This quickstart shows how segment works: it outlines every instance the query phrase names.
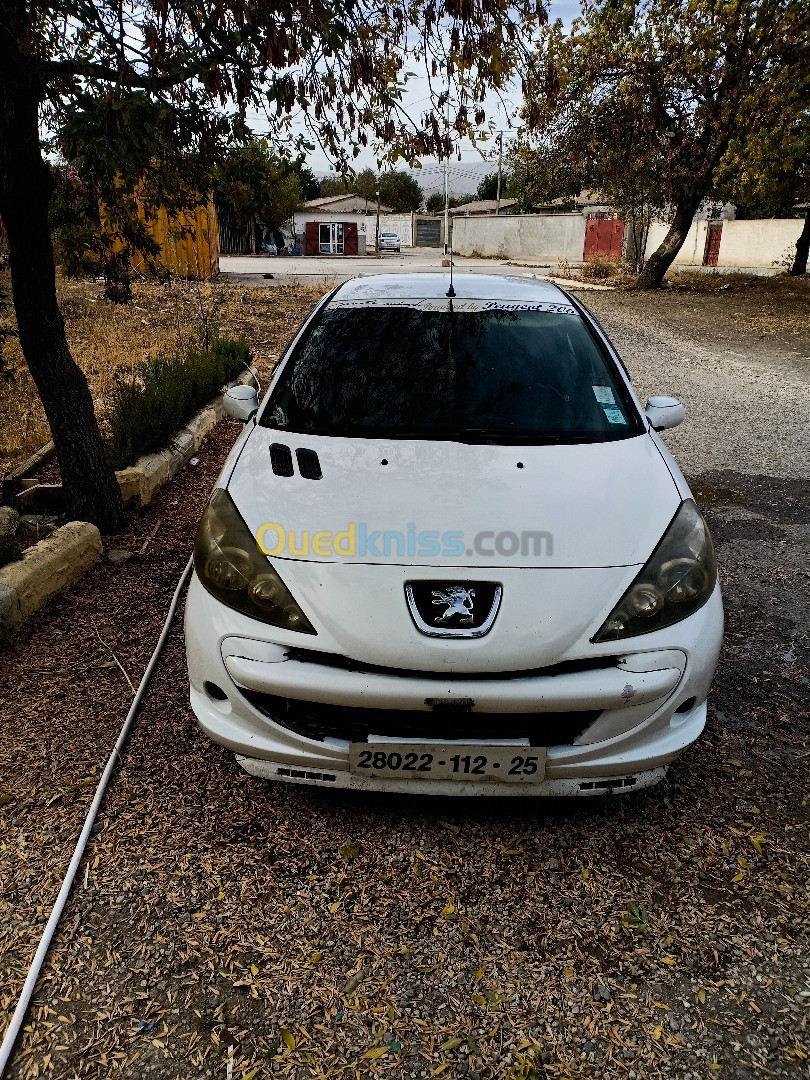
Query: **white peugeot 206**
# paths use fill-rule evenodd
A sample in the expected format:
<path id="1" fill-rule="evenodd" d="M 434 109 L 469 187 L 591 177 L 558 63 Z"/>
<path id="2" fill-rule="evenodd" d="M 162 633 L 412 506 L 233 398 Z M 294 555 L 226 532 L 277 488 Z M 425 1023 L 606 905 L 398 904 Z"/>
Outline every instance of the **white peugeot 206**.
<path id="1" fill-rule="evenodd" d="M 722 607 L 711 538 L 684 478 L 657 432 L 681 423 L 684 408 L 673 398 L 653 398 L 641 408 L 622 362 L 598 324 L 579 301 L 548 282 L 495 277 L 419 274 L 366 276 L 340 285 L 317 305 L 282 358 L 262 404 L 247 386 L 227 392 L 226 411 L 246 421 L 200 522 L 185 620 L 192 707 L 202 729 L 256 776 L 324 786 L 459 795 L 588 795 L 637 790 L 653 784 L 702 731 L 722 634 Z"/>

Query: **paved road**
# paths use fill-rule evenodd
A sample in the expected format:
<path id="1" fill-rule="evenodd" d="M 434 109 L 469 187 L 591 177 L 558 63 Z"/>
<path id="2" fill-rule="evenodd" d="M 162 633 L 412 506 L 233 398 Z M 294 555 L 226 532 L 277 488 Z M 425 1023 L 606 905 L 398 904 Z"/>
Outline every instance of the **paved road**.
<path id="1" fill-rule="evenodd" d="M 292 280 L 316 284 L 342 281 L 360 274 L 442 271 L 442 249 L 415 249 L 396 253 L 350 257 L 338 256 L 296 257 L 242 256 L 220 256 L 220 270 L 224 274 L 256 283 L 256 276 L 286 284 Z M 455 256 L 454 273 L 504 274 L 514 276 L 547 275 L 557 270 L 559 264 L 546 260 L 520 264 L 498 259 L 472 259 Z"/>

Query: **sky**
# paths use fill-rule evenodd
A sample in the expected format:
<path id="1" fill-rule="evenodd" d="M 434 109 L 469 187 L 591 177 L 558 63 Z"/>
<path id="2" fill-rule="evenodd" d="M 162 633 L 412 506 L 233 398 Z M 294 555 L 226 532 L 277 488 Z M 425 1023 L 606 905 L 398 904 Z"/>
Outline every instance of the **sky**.
<path id="1" fill-rule="evenodd" d="M 480 149 L 473 147 L 469 140 L 461 140 L 458 153 L 451 159 L 449 166 L 451 194 L 462 195 L 474 192 L 481 178 L 497 169 L 497 148 L 491 140 Z M 488 123 L 504 131 L 504 152 L 520 123 L 517 113 L 522 105 L 519 81 L 505 97 L 506 109 L 494 94 L 485 103 Z M 410 170 L 427 195 L 444 188 L 444 164 L 435 158 L 423 158 L 421 169 Z M 426 78 L 418 77 L 409 80 L 404 102 L 409 112 L 417 118 L 426 107 L 429 101 Z M 560 18 L 566 27 L 580 11 L 579 0 L 552 0 L 550 7 L 550 21 Z M 318 177 L 338 174 L 330 169 L 330 162 L 322 152 L 316 150 L 308 158 L 308 165 Z M 376 159 L 372 150 L 366 150 L 355 161 L 356 172 L 368 167 L 376 169 Z M 249 123 L 257 135 L 264 135 L 268 130 L 267 119 L 256 113 L 249 117 Z M 481 154 L 484 148 L 489 148 L 489 160 Z M 397 164 L 396 168 L 406 168 L 405 162 Z"/>

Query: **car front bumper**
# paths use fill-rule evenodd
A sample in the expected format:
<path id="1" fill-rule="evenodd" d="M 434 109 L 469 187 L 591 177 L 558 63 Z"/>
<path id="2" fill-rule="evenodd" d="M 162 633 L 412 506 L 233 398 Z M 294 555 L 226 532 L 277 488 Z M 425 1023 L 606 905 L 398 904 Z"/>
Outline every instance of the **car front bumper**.
<path id="1" fill-rule="evenodd" d="M 594 795 L 645 788 L 661 780 L 668 766 L 702 733 L 706 719 L 706 698 L 720 649 L 723 619 L 719 586 L 701 610 L 674 626 L 639 638 L 600 647 L 561 668 L 492 676 L 430 674 L 320 662 L 317 652 L 298 653 L 270 638 L 290 638 L 222 606 L 193 577 L 186 608 L 186 637 L 191 705 L 201 728 L 212 740 L 234 751 L 241 766 L 256 776 L 321 786 L 439 795 Z M 544 778 L 524 783 L 412 778 L 352 773 L 349 761 L 349 741 L 383 742 L 393 739 L 418 746 L 448 742 L 448 711 L 456 702 L 471 710 L 466 718 L 478 726 L 475 738 L 464 733 L 465 715 L 454 713 L 456 739 L 467 744 L 547 747 Z M 287 702 L 292 714 L 306 716 L 308 708 L 326 725 L 312 738 L 312 724 L 273 720 L 274 703 Z M 397 716 L 422 722 L 419 737 L 398 731 Z M 567 738 L 566 717 L 584 716 L 584 729 Z M 479 720 L 492 716 L 494 726 L 482 736 Z M 424 733 L 436 718 L 436 738 Z"/>

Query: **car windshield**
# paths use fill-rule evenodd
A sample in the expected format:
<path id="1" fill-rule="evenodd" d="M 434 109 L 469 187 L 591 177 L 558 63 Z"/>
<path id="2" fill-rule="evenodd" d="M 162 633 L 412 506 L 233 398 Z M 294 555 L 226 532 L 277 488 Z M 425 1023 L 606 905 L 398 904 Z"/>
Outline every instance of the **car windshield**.
<path id="1" fill-rule="evenodd" d="M 301 433 L 364 438 L 416 438 L 503 442 L 590 442 L 623 439 L 640 434 L 643 429 L 625 389 L 577 314 L 550 310 L 525 310 L 526 305 L 479 302 L 418 301 L 387 305 L 331 304 L 318 316 L 286 366 L 260 420 L 263 425 Z M 558 308 L 562 305 L 532 304 L 532 308 Z"/>

